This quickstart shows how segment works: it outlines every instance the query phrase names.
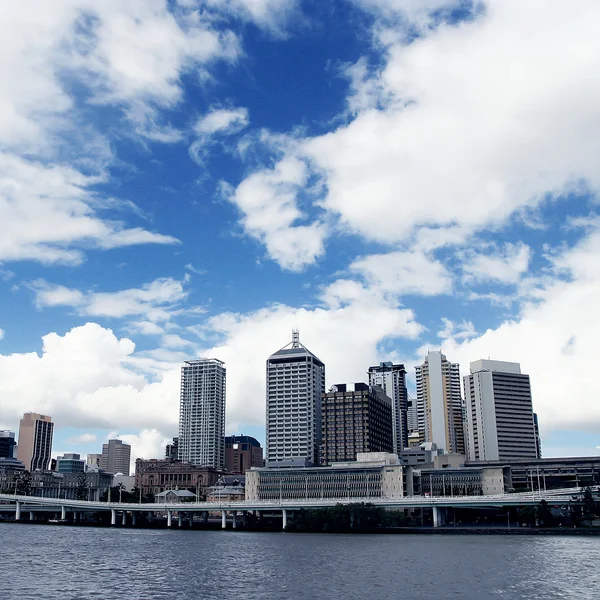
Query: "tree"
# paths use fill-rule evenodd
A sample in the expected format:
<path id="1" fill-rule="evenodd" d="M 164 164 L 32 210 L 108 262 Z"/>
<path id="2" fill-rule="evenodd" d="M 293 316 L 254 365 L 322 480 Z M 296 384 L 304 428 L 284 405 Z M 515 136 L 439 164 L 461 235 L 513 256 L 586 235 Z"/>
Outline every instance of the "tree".
<path id="1" fill-rule="evenodd" d="M 16 475 L 16 480 L 15 487 L 17 495 L 31 495 L 31 484 L 32 486 L 31 473 L 26 470 Z"/>
<path id="2" fill-rule="evenodd" d="M 75 496 L 77 500 L 86 500 L 88 496 L 88 489 L 86 473 L 82 472 L 78 474 L 76 481 L 76 485 Z"/>
<path id="3" fill-rule="evenodd" d="M 540 501 L 537 511 L 538 521 L 541 526 L 552 526 L 554 523 L 554 517 L 551 512 L 545 499 Z"/>
<path id="4" fill-rule="evenodd" d="M 592 491 L 589 486 L 585 488 L 583 496 L 583 513 L 586 518 L 592 518 L 596 513 L 596 504 L 594 500 Z"/>

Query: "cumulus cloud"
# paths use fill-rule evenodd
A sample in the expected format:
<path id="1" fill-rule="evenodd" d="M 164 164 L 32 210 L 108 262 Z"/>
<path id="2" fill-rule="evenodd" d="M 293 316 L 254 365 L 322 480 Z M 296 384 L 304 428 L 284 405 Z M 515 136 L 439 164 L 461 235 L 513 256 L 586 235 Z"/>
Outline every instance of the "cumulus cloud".
<path id="1" fill-rule="evenodd" d="M 436 295 L 449 293 L 452 288 L 452 278 L 445 266 L 440 262 L 433 259 L 418 251 L 399 251 L 381 255 L 372 255 L 356 259 L 350 266 L 350 270 L 366 279 L 370 285 L 375 285 L 378 289 L 395 294 Z"/>
<path id="2" fill-rule="evenodd" d="M 483 253 L 471 250 L 464 252 L 462 266 L 465 281 L 488 282 L 497 282 L 505 284 L 516 284 L 528 269 L 532 253 L 530 247 L 521 242 L 516 244 L 508 243 L 499 248 L 492 247 L 491 252 Z"/>
<path id="3" fill-rule="evenodd" d="M 580 241 L 577 245 L 558 254 L 554 260 L 570 277 L 570 281 L 555 279 L 546 282 L 539 290 L 535 300 L 524 302 L 517 317 L 505 321 L 499 326 L 464 341 L 454 336 L 445 341 L 444 349 L 451 360 L 460 362 L 463 373 L 467 373 L 470 361 L 490 357 L 494 359 L 520 362 L 523 371 L 531 376 L 534 409 L 538 412 L 543 430 L 562 429 L 597 431 L 600 426 L 600 406 L 597 401 L 600 385 L 595 377 L 596 367 L 595 362 L 597 341 L 600 335 L 600 324 L 595 315 L 600 299 L 600 269 L 597 258 L 600 248 L 600 233 L 594 232 Z"/>
<path id="4" fill-rule="evenodd" d="M 156 324 L 170 319 L 176 307 L 187 297 L 188 293 L 184 288 L 184 282 L 170 278 L 161 278 L 137 288 L 133 288 L 114 292 L 83 292 L 38 280 L 28 284 L 35 291 L 37 308 L 61 306 L 69 306 L 75 308 L 78 314 L 86 316 L 120 318 L 136 316 L 143 316 L 146 320 L 131 324 L 131 328 L 150 335 L 163 333 L 163 329 Z"/>
<path id="5" fill-rule="evenodd" d="M 297 271 L 314 262 L 324 251 L 324 240 L 327 230 L 325 224 L 315 221 L 305 224 L 307 217 L 299 208 L 298 197 L 308 180 L 308 171 L 305 162 L 292 158 L 286 158 L 279 162 L 274 169 L 255 172 L 244 180 L 228 197 L 242 213 L 242 224 L 246 233 L 265 244 L 269 256 L 280 264 L 283 268 Z"/>
<path id="6" fill-rule="evenodd" d="M 0 355 L 0 392 L 3 420 L 15 426 L 23 412 L 30 411 L 51 415 L 57 425 L 91 429 L 111 429 L 115 427 L 141 428 L 146 427 L 176 427 L 178 408 L 177 399 L 178 369 L 176 364 L 153 362 L 158 374 L 150 374 L 143 361 L 134 356 L 135 344 L 129 339 L 116 337 L 112 331 L 93 322 L 72 329 L 63 335 L 52 333 L 43 336 L 42 354 L 32 353 Z"/>
<path id="7" fill-rule="evenodd" d="M 70 443 L 79 444 L 85 444 L 97 441 L 97 435 L 90 433 L 84 433 L 73 437 L 68 440 Z"/>
<path id="8" fill-rule="evenodd" d="M 356 66 L 350 91 L 355 117 L 332 132 L 311 138 L 295 139 L 282 161 L 287 165 L 294 160 L 304 162 L 296 186 L 318 179 L 320 186 L 305 213 L 321 236 L 338 229 L 318 226 L 336 219 L 340 227 L 365 239 L 394 246 L 415 240 L 420 229 L 460 232 L 460 237 L 503 225 L 519 210 L 537 208 L 543 200 L 559 201 L 572 193 L 598 193 L 600 180 L 594 159 L 600 152 L 600 82 L 588 74 L 599 70 L 600 42 L 592 25 L 600 16 L 600 7 L 592 0 L 568 7 L 562 2 L 548 2 L 540 12 L 538 2 L 530 0 L 514 3 L 497 0 L 486 0 L 481 11 L 468 20 L 457 24 L 441 19 L 415 39 L 399 36 L 375 40 L 384 64 L 369 71 L 363 58 Z M 425 5 L 425 15 L 456 2 L 383 2 L 366 0 L 359 5 L 377 8 L 375 29 L 385 26 L 380 15 L 418 13 Z M 251 173 L 238 188 L 234 197 L 244 214 L 242 221 L 249 219 L 242 192 L 266 180 L 280 181 L 276 167 Z M 296 232 L 294 219 L 279 220 L 274 237 L 245 228 L 247 232 L 267 245 Z M 259 216 L 279 205 L 279 193 L 265 196 Z M 315 237 L 305 236 L 306 260 L 314 256 Z M 267 249 L 271 257 L 283 265 L 287 259 Z M 526 24 L 536 22 L 534 33 Z"/>

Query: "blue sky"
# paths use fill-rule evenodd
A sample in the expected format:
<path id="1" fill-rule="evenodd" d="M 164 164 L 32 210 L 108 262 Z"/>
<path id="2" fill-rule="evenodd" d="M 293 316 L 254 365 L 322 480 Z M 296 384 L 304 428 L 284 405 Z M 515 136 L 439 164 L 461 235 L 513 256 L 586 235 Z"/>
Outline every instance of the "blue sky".
<path id="1" fill-rule="evenodd" d="M 228 369 L 227 432 L 264 436 L 264 360 L 289 341 L 292 327 L 300 327 L 301 340 L 327 364 L 327 383 L 364 380 L 367 368 L 381 360 L 403 361 L 411 374 L 429 349 L 441 349 L 467 373 L 469 362 L 484 357 L 519 362 L 531 378 L 546 456 L 596 454 L 600 445 L 600 385 L 594 376 L 600 293 L 599 177 L 596 158 L 600 153 L 600 44 L 593 26 L 600 17 L 597 2 L 537 2 L 414 0 L 142 0 L 116 1 L 68 0 L 58 5 L 32 0 L 0 7 L 3 88 L 0 105 L 0 427 L 16 429 L 23 411 L 50 413 L 56 423 L 54 451 L 96 452 L 107 435 L 119 435 L 134 445 L 134 456 L 160 456 L 164 442 L 177 433 L 179 366 L 184 359 L 210 355 L 225 361 Z"/>

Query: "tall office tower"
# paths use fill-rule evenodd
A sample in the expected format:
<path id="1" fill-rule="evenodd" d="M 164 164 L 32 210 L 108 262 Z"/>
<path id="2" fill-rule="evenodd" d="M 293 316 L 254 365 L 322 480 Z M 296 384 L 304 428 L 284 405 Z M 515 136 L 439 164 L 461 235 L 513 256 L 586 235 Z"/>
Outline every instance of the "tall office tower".
<path id="1" fill-rule="evenodd" d="M 455 363 L 450 363 L 440 351 L 429 352 L 423 364 L 416 367 L 417 409 L 418 429 L 424 442 L 434 442 L 438 447 L 450 452 L 465 454 L 465 447 L 463 417 L 459 365 Z"/>
<path id="2" fill-rule="evenodd" d="M 321 465 L 329 465 L 334 462 L 347 461 L 356 461 L 358 453 L 373 452 L 392 452 L 394 441 L 393 402 L 379 385 L 370 386 L 364 383 L 355 383 L 352 390 L 345 384 L 338 384 L 322 395 L 322 437 L 320 459 Z"/>
<path id="3" fill-rule="evenodd" d="M 213 358 L 185 361 L 181 371 L 180 416 L 179 425 L 178 454 L 180 460 L 197 465 L 220 469 L 224 468 L 225 403 L 226 399 L 226 369 L 222 361 Z"/>
<path id="4" fill-rule="evenodd" d="M 379 385 L 385 393 L 392 401 L 393 443 L 393 452 L 399 455 L 408 445 L 408 395 L 406 385 L 406 371 L 403 364 L 393 364 L 390 362 L 381 362 L 379 366 L 373 366 L 368 369 L 369 385 Z"/>
<path id="5" fill-rule="evenodd" d="M 293 329 L 292 342 L 269 357 L 266 364 L 266 462 L 268 467 L 281 466 L 287 461 L 316 465 L 319 460 L 318 456 L 321 440 L 321 396 L 325 390 L 325 364 L 299 342 L 299 332 Z"/>
<path id="6" fill-rule="evenodd" d="M 6 430 L 0 430 L 0 458 L 16 458 L 15 453 L 16 442 L 15 439 L 15 435 L 12 431 Z"/>
<path id="7" fill-rule="evenodd" d="M 102 445 L 102 453 L 99 466 L 103 470 L 108 473 L 113 474 L 121 473 L 128 476 L 130 472 L 131 446 L 118 439 L 110 439 L 107 443 Z"/>
<path id="8" fill-rule="evenodd" d="M 478 360 L 470 364 L 470 374 L 464 377 L 468 447 L 468 461 L 531 459 L 538 458 L 538 447 L 534 417 L 529 376 L 521 373 L 520 365 L 516 363 L 491 360 Z"/>
<path id="9" fill-rule="evenodd" d="M 25 469 L 31 472 L 39 469 L 44 470 L 48 469 L 51 457 L 53 430 L 54 424 L 49 416 L 42 415 L 34 413 L 25 413 L 20 422 L 19 435 L 17 453 L 17 458 L 24 463 Z"/>
<path id="10" fill-rule="evenodd" d="M 418 432 L 418 419 L 417 400 L 409 395 L 408 397 L 407 418 L 407 426 L 409 437 L 412 432 Z"/>

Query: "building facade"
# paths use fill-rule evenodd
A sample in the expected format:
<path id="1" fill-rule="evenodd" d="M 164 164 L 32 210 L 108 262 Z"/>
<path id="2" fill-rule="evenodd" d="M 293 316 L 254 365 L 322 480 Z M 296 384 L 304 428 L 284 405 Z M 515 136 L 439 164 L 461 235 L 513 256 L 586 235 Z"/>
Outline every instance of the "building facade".
<path id="1" fill-rule="evenodd" d="M 50 416 L 33 413 L 25 413 L 20 422 L 19 435 L 17 453 L 17 458 L 24 463 L 26 470 L 32 472 L 39 469 L 43 470 L 48 469 L 51 457 L 53 432 L 54 425 Z"/>
<path id="2" fill-rule="evenodd" d="M 7 430 L 0 430 L 0 458 L 16 458 L 16 443 L 15 436 L 14 432 Z"/>
<path id="3" fill-rule="evenodd" d="M 297 460 L 312 464 L 318 464 L 321 439 L 321 398 L 325 390 L 325 364 L 299 342 L 299 333 L 294 329 L 291 343 L 269 357 L 266 364 L 266 466 L 273 467 Z"/>
<path id="4" fill-rule="evenodd" d="M 429 352 L 423 364 L 415 367 L 416 375 L 418 427 L 422 442 L 433 442 L 440 448 L 449 452 L 465 454 L 465 443 L 463 417 L 463 406 L 461 394 L 459 365 L 448 361 L 440 351 Z"/>
<path id="5" fill-rule="evenodd" d="M 328 392 L 322 395 L 321 405 L 322 417 L 322 427 L 320 461 L 323 466 L 338 462 L 353 461 L 358 453 L 377 452 L 392 452 L 394 427 L 392 401 L 379 385 L 370 386 L 364 383 L 355 383 L 352 390 L 345 384 L 334 385 Z"/>
<path id="6" fill-rule="evenodd" d="M 178 459 L 179 453 L 179 438 L 174 436 L 172 443 L 166 444 L 165 449 L 165 458 L 174 460 Z"/>
<path id="7" fill-rule="evenodd" d="M 406 384 L 406 370 L 403 364 L 394 364 L 391 362 L 382 362 L 377 366 L 373 366 L 368 369 L 369 384 L 373 386 L 377 385 L 381 387 L 386 395 L 391 399 L 393 431 L 393 452 L 399 454 L 408 444 L 408 396 Z"/>
<path id="8" fill-rule="evenodd" d="M 529 376 L 522 373 L 518 363 L 490 360 L 478 360 L 470 364 L 470 374 L 464 377 L 467 430 L 467 455 L 469 461 L 479 461 L 525 459 L 539 459 L 538 440 L 532 404 L 531 390 Z"/>
<path id="9" fill-rule="evenodd" d="M 263 450 L 261 444 L 254 437 L 242 435 L 225 436 L 225 470 L 231 473 L 243 474 L 247 470 L 253 467 L 264 467 Z"/>
<path id="10" fill-rule="evenodd" d="M 402 467 L 395 456 L 383 453 L 357 455 L 357 460 L 349 463 L 336 463 L 328 467 L 290 468 L 272 469 L 253 469 L 246 472 L 246 501 L 267 500 L 334 499 L 355 499 L 363 501 L 369 498 L 399 498 L 405 496 L 405 482 Z"/>
<path id="11" fill-rule="evenodd" d="M 118 439 L 112 439 L 102 446 L 102 454 L 100 460 L 100 469 L 113 475 L 120 473 L 124 475 L 130 475 L 131 446 Z"/>
<path id="12" fill-rule="evenodd" d="M 224 473 L 213 468 L 200 466 L 168 459 L 136 459 L 135 483 L 136 487 L 141 488 L 143 494 L 158 494 L 167 490 L 187 490 L 194 493 L 201 500 L 205 500 L 207 488 L 215 485 Z"/>
<path id="13" fill-rule="evenodd" d="M 57 457 L 57 462 L 56 471 L 59 473 L 77 473 L 84 472 L 85 468 L 85 461 L 81 460 L 80 455 L 75 453 L 66 453 L 62 456 Z"/>
<path id="14" fill-rule="evenodd" d="M 196 465 L 218 469 L 224 468 L 225 458 L 224 440 L 225 428 L 226 380 L 226 370 L 223 362 L 216 359 L 200 359 L 185 362 L 181 370 L 180 414 L 179 424 L 178 456 L 181 461 Z"/>
<path id="15" fill-rule="evenodd" d="M 93 454 L 87 454 L 86 465 L 91 466 L 100 467 L 102 460 L 102 454 L 95 453 Z"/>

